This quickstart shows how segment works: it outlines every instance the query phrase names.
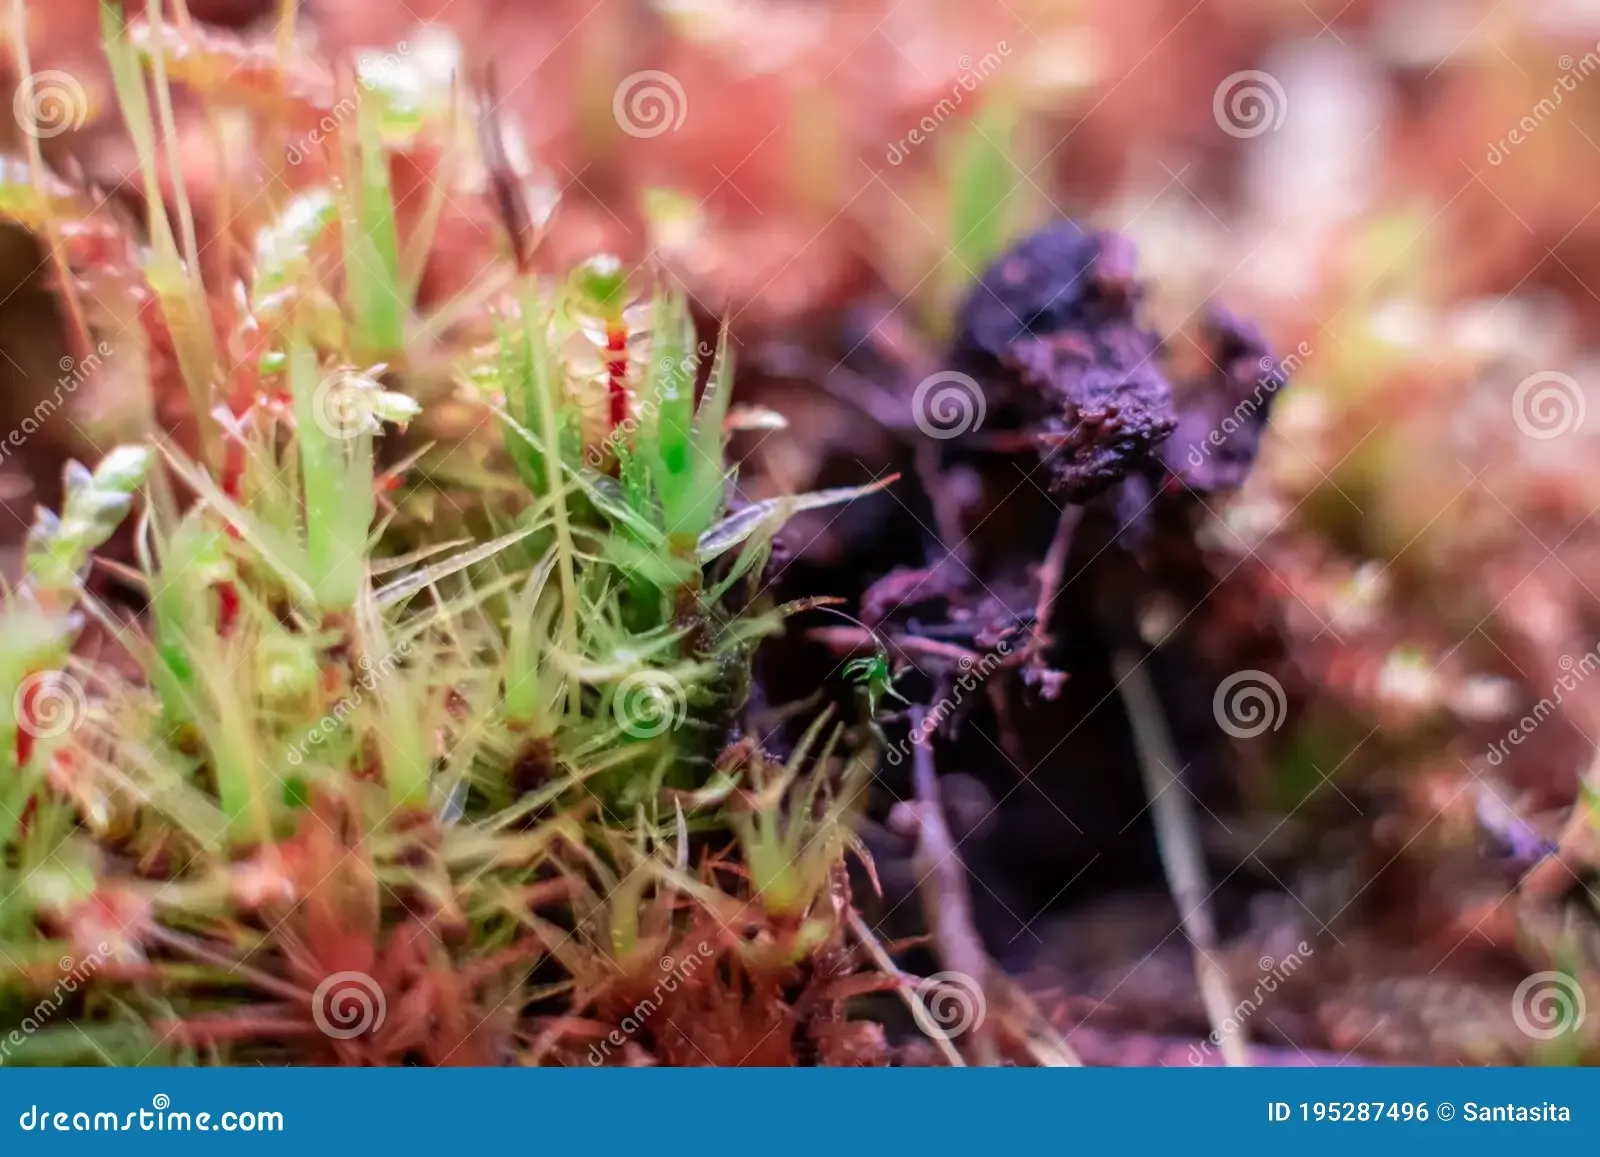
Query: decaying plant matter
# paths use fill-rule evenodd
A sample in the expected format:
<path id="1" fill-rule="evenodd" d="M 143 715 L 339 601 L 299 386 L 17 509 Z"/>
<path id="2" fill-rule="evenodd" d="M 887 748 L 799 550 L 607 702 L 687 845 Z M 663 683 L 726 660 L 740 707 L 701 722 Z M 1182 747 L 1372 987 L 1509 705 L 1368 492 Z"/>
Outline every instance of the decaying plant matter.
<path id="1" fill-rule="evenodd" d="M 1143 667 L 1152 665 L 1171 693 L 1170 672 L 1192 680 L 1220 663 L 1196 644 L 1216 631 L 1227 589 L 1194 537 L 1210 498 L 1245 481 L 1282 374 L 1255 328 L 1213 308 L 1200 336 L 1209 369 L 1174 386 L 1161 341 L 1139 323 L 1140 288 L 1128 239 L 1062 222 L 1022 240 L 995 260 L 966 300 L 948 362 L 980 392 L 988 414 L 982 430 L 956 431 L 944 453 L 919 457 L 919 479 L 937 504 L 948 471 L 1042 473 L 1065 506 L 1048 505 L 1021 524 L 1009 498 L 975 521 L 945 520 L 927 563 L 894 570 L 864 594 L 860 614 L 871 629 L 822 627 L 812 636 L 843 653 L 888 646 L 876 659 L 854 661 L 862 677 L 890 688 L 898 671 L 922 706 L 908 710 L 911 786 L 924 825 L 919 843 L 942 847 L 938 869 L 913 873 L 940 964 L 975 977 L 998 977 L 988 951 L 1023 964 L 1028 927 L 1099 862 L 1122 855 L 1121 879 L 1149 874 L 1156 842 L 1141 797 L 1149 794 L 1162 831 L 1160 849 L 1186 913 L 1207 893 L 1196 848 L 1178 854 L 1192 822 L 1161 819 L 1192 787 L 1215 800 L 1220 783 L 1205 776 L 1221 752 L 1215 736 L 1183 719 L 1184 761 L 1177 758 Z M 956 841 L 925 821 L 939 797 L 930 787 L 932 748 L 956 782 L 979 775 L 988 801 Z M 992 515 L 1006 524 L 998 558 L 962 548 Z M 1216 952 L 1208 914 L 1200 913 L 1186 929 L 1208 959 Z M 1191 630 L 1166 640 L 1147 627 L 1155 608 Z M 1233 1004 L 1211 970 L 1201 973 L 1215 1015 Z M 1127 753 L 1085 772 L 1078 755 L 1104 748 Z M 1143 714 L 1118 711 L 1118 699 L 1145 688 Z M 1168 800 L 1167 778 L 1198 768 Z M 1040 790 L 1061 822 L 1040 822 Z M 1018 589 L 1017 572 L 1034 575 L 1034 589 Z M 1249 641 L 1250 633 L 1228 630 L 1231 646 Z M 1132 770 L 1143 764 L 1151 781 L 1141 788 Z M 910 899 L 903 890 L 891 898 L 889 913 Z M 1268 623 L 1262 642 L 1281 647 Z M 1092 739 L 1068 745 L 1081 730 Z"/>

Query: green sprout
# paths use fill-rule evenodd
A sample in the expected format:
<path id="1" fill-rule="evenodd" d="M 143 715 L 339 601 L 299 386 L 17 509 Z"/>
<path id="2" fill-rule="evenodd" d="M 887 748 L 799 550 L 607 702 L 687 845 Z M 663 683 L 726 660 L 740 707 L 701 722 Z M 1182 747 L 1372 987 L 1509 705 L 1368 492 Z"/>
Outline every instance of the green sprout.
<path id="1" fill-rule="evenodd" d="M 0 965 L 0 1011 L 29 1006 L 62 959 L 105 943 L 118 968 L 101 971 L 27 1060 L 77 1059 L 81 1041 L 113 1061 L 402 1063 L 545 1058 L 555 1046 L 539 1020 L 554 1008 L 565 1026 L 604 1013 L 615 985 L 641 982 L 685 936 L 712 953 L 714 914 L 764 922 L 773 935 L 729 948 L 742 970 L 779 994 L 796 964 L 845 954 L 836 889 L 866 766 L 825 714 L 781 768 L 758 751 L 736 759 L 754 649 L 796 608 L 773 605 L 762 580 L 775 536 L 792 514 L 860 499 L 893 481 L 746 502 L 728 448 L 735 367 L 727 331 L 704 341 L 685 297 L 656 274 L 602 255 L 559 277 L 495 268 L 479 315 L 419 312 L 417 289 L 439 215 L 436 201 L 414 221 L 395 214 L 394 160 L 407 150 L 463 149 L 457 105 L 412 73 L 373 74 L 323 153 L 328 165 L 228 193 L 255 231 L 234 285 L 206 285 L 177 148 L 172 84 L 192 86 L 209 105 L 262 119 L 262 140 L 284 142 L 283 106 L 302 96 L 253 57 L 241 82 L 224 43 L 189 44 L 189 24 L 132 23 L 104 2 L 103 31 L 114 84 L 148 196 L 136 267 L 178 356 L 169 383 L 135 325 L 116 356 L 146 418 L 94 470 L 70 464 L 60 514 L 41 513 L 26 543 L 22 578 L 0 601 Z M 410 1028 L 340 1040 L 315 1031 L 311 1001 L 327 976 L 355 971 L 375 980 Z M 34 228 L 70 201 L 34 172 L 27 195 L 0 181 L 0 212 Z M 181 383 L 197 437 L 158 431 L 164 387 Z M 451 407 L 481 419 L 456 445 L 436 447 L 433 425 Z M 45 726 L 45 696 L 71 692 L 69 727 Z M 867 679 L 874 704 L 894 693 L 885 660 Z M 74 650 L 88 623 L 116 647 Z M 114 594 L 85 580 L 95 562 L 118 580 Z M 736 983 L 709 965 L 697 984 Z"/>
<path id="2" fill-rule="evenodd" d="M 867 702 L 867 714 L 871 719 L 879 716 L 883 703 L 891 697 L 903 703 L 909 703 L 894 688 L 894 678 L 886 651 L 879 645 L 872 655 L 854 659 L 845 664 L 843 672 L 847 678 L 860 685 Z"/>

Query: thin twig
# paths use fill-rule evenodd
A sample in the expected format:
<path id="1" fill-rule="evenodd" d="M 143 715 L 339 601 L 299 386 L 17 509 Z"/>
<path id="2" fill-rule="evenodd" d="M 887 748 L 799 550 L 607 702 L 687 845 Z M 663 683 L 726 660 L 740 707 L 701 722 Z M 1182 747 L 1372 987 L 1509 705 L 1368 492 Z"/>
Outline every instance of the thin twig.
<path id="1" fill-rule="evenodd" d="M 150 940 L 191 957 L 235 972 L 264 991 L 273 994 L 296 1004 L 310 1004 L 311 994 L 298 987 L 235 959 L 190 936 L 178 933 L 152 921 L 143 934 Z"/>
<path id="2" fill-rule="evenodd" d="M 920 656 L 952 665 L 963 665 L 964 670 L 980 663 L 984 657 L 981 653 L 952 643 L 913 634 L 895 633 L 887 638 L 888 643 L 909 656 Z M 873 650 L 882 637 L 870 629 L 862 627 L 817 627 L 806 631 L 807 638 L 823 644 L 838 655 Z"/>
<path id="3" fill-rule="evenodd" d="M 991 963 L 976 929 L 965 866 L 957 851 L 943 811 L 931 749 L 924 734 L 926 711 L 917 705 L 908 712 L 913 733 L 921 737 L 912 746 L 912 774 L 918 837 L 913 859 L 923 911 L 938 957 L 947 970 L 964 975 L 973 983 L 984 1008 Z M 971 1029 L 975 1052 L 981 1065 L 998 1064 L 998 1054 L 980 1019 Z"/>
<path id="4" fill-rule="evenodd" d="M 1000 1006 L 999 1013 L 1001 1021 L 1015 1039 L 1040 1067 L 1084 1067 L 1083 1060 L 1038 1008 L 1037 1004 L 1021 985 L 995 966 L 990 973 L 990 991 Z"/>
<path id="5" fill-rule="evenodd" d="M 1237 1034 L 1222 1031 L 1238 1006 L 1233 994 L 1231 981 L 1216 959 L 1218 952 L 1215 926 L 1205 902 L 1210 891 L 1196 826 L 1185 788 L 1178 784 L 1173 791 L 1178 759 L 1159 701 L 1143 665 L 1127 650 L 1118 650 L 1113 658 L 1114 676 L 1131 724 L 1169 888 L 1179 912 L 1183 929 L 1195 952 L 1196 978 L 1207 1015 L 1226 1064 L 1247 1067 L 1250 1062 L 1243 1028 Z"/>
<path id="6" fill-rule="evenodd" d="M 1059 693 L 1060 676 L 1050 671 L 1044 659 L 1050 622 L 1063 580 L 1074 535 L 1083 515 L 1083 507 L 1070 504 L 1061 509 L 1053 536 L 1037 574 L 1039 585 L 1032 635 L 1029 669 L 1041 683 L 1041 695 L 1047 700 L 1053 700 Z"/>
<path id="7" fill-rule="evenodd" d="M 1040 633 L 1046 631 L 1063 578 L 1075 531 L 1083 515 L 1083 507 L 1069 504 L 1061 510 L 1053 536 L 1037 574 L 1040 586 L 1036 607 L 1035 632 Z"/>
<path id="8" fill-rule="evenodd" d="M 966 974 L 975 986 L 989 1030 L 981 1023 L 973 1025 L 973 1051 L 982 1065 L 999 1063 L 1002 1039 L 1008 1056 L 1020 1051 L 1042 1067 L 1077 1067 L 1082 1062 L 1021 986 L 1005 974 L 988 955 L 973 921 L 970 889 L 932 765 L 931 753 L 923 743 L 913 750 L 915 801 L 905 807 L 916 816 L 916 845 L 912 855 L 917 888 L 936 953 L 945 968 Z M 912 712 L 913 728 L 920 728 L 923 715 L 921 707 Z M 947 1047 L 948 1037 L 937 1031 L 928 1033 Z M 920 1025 L 937 1027 L 938 1022 L 917 1017 Z M 962 828 L 962 840 L 972 829 Z"/>
<path id="9" fill-rule="evenodd" d="M 897 991 L 919 1024 L 927 1023 L 931 1015 L 913 983 L 913 979 L 896 966 L 859 913 L 852 908 L 849 919 L 850 926 L 858 941 L 867 951 L 881 970 L 898 980 Z M 966 1067 L 966 1063 L 947 1036 L 934 1033 L 934 1043 L 952 1067 Z"/>

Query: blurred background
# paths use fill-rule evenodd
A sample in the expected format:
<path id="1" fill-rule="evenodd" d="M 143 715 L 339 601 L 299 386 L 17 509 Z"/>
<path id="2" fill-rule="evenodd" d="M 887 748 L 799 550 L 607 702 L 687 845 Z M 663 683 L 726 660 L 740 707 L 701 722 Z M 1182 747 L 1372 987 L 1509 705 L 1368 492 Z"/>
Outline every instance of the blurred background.
<path id="1" fill-rule="evenodd" d="M 739 389 L 789 416 L 783 436 L 752 439 L 743 485 L 753 497 L 876 478 L 896 457 L 894 442 L 820 384 L 859 344 L 852 312 L 871 302 L 937 349 L 966 286 L 1008 242 L 1065 215 L 1134 239 L 1153 326 L 1174 345 L 1213 300 L 1257 321 L 1291 372 L 1251 479 L 1200 530 L 1221 571 L 1249 582 L 1249 609 L 1284 639 L 1282 720 L 1234 754 L 1237 858 L 1279 881 L 1289 915 L 1262 919 L 1292 946 L 1308 936 L 1317 960 L 1254 1035 L 1396 1060 L 1519 1060 L 1592 1049 L 1581 1006 L 1600 962 L 1592 888 L 1600 857 L 1588 806 L 1600 784 L 1600 596 L 1600 413 L 1587 414 L 1600 304 L 1600 0 L 662 0 L 324 0 L 300 5 L 294 33 L 319 60 L 484 78 L 526 142 L 528 180 L 553 206 L 537 261 L 554 270 L 601 251 L 665 267 L 707 317 L 727 317 L 748 369 Z M 14 551 L 37 502 L 55 502 L 62 460 L 104 444 L 118 411 L 105 383 L 63 389 L 57 367 L 68 353 L 43 251 L 17 207 L 27 156 L 13 130 L 3 160 L 14 225 L 0 234 L 0 425 L 13 428 L 50 396 L 66 413 L 0 459 L 0 542 Z M 1041 992 L 1067 992 L 1095 1017 L 1168 1030 L 1195 1011 L 1192 972 L 1156 889 L 1149 929 L 1133 896 L 1068 913 L 1039 959 Z M 135 155 L 115 110 L 94 0 L 28 0 L 8 13 L 25 30 L 32 71 L 72 93 L 68 121 L 39 144 L 54 173 L 137 209 Z M 250 205 L 218 206 L 230 163 L 194 99 L 178 109 L 183 173 L 206 233 L 251 237 Z M 446 190 L 423 301 L 455 302 L 480 269 L 457 258 L 498 229 L 479 201 Z M 277 5 L 246 0 L 189 0 L 197 35 L 271 51 L 283 25 Z M 796 532 L 801 564 L 849 569 L 852 594 L 871 578 L 840 525 L 822 518 Z M 1571 980 L 1560 1024 L 1531 1017 L 1525 982 L 1555 971 Z M 1234 945 L 1248 973 L 1283 954 L 1256 935 Z"/>

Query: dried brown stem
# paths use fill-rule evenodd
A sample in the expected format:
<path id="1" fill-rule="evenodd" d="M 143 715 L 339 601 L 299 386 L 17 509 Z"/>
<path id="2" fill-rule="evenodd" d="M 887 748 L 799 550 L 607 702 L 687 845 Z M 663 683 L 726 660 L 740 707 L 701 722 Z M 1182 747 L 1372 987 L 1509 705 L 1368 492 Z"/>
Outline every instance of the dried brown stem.
<path id="1" fill-rule="evenodd" d="M 976 929 L 964 862 L 959 855 L 944 815 L 931 750 L 924 738 L 913 745 L 912 771 L 918 839 L 913 857 L 924 915 L 939 958 L 946 969 L 969 977 L 985 1005 L 992 965 Z M 972 1028 L 973 1050 L 979 1064 L 994 1065 L 1000 1060 L 992 1038 L 981 1021 Z M 927 713 L 921 706 L 910 709 L 912 732 L 922 734 Z"/>

